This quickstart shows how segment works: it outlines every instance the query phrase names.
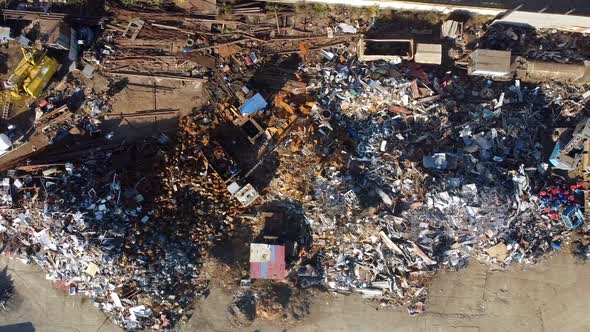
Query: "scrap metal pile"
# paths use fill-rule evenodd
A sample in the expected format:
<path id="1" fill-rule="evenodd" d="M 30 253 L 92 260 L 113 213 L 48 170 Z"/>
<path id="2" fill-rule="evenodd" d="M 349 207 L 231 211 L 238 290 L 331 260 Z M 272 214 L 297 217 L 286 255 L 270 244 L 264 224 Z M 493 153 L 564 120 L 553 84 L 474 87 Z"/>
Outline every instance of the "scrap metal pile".
<path id="1" fill-rule="evenodd" d="M 515 54 L 519 55 L 531 60 L 543 60 L 552 61 L 560 63 L 568 63 L 583 62 L 587 58 L 583 55 L 590 47 L 590 39 L 586 36 L 570 32 L 550 30 L 539 30 L 513 25 L 493 24 L 487 31 L 485 36 L 481 41 L 483 47 L 492 49 L 505 50 L 509 49 Z"/>
<path id="2" fill-rule="evenodd" d="M 2 283 L 0 286 L 0 312 L 9 310 L 10 306 L 13 301 L 15 293 L 15 289 L 13 280 L 7 272 L 7 268 L 6 266 L 0 274 L 0 278 L 2 278 Z"/>
<path id="3" fill-rule="evenodd" d="M 345 33 L 338 29 L 332 29 L 331 37 L 325 36 L 323 27 L 315 27 L 307 31 L 302 31 L 287 23 L 292 21 L 293 12 L 285 8 L 271 16 L 261 13 L 240 12 L 237 8 L 232 18 L 224 19 L 209 15 L 194 15 L 187 12 L 169 13 L 151 9 L 131 10 L 119 8 L 113 8 L 114 17 L 106 25 L 103 37 L 93 51 L 87 51 L 83 58 L 88 62 L 102 67 L 102 72 L 109 75 L 151 75 L 181 78 L 209 78 L 221 70 L 225 74 L 229 74 L 230 66 L 215 66 L 225 61 L 231 62 L 232 67 L 247 65 L 252 66 L 261 61 L 260 57 L 293 53 L 305 49 L 315 49 L 327 45 L 334 45 L 349 41 L 355 34 Z M 241 78 L 249 78 L 247 73 L 242 71 Z"/>
<path id="4" fill-rule="evenodd" d="M 270 20 L 257 5 L 236 7 L 233 19 L 149 10 L 134 11 L 116 8 L 103 36 L 83 57 L 87 63 L 81 73 L 89 81 L 95 68 L 98 75 L 155 79 L 142 86 L 153 87 L 155 104 L 156 80 L 209 81 L 206 88 L 212 104 L 181 119 L 179 134 L 173 139 L 163 134 L 139 144 L 84 145 L 55 147 L 23 164 L 33 153 L 1 166 L 10 169 L 0 184 L 0 241 L 5 253 L 39 265 L 51 280 L 72 294 L 84 293 L 117 324 L 127 330 L 165 329 L 188 319 L 194 299 L 205 292 L 208 285 L 201 275 L 203 261 L 213 245 L 237 239 L 237 216 L 279 202 L 282 222 L 290 222 L 296 209 L 306 227 L 285 241 L 291 255 L 273 276 L 286 272 L 286 278 L 302 288 L 322 285 L 335 292 L 359 293 L 384 305 L 405 305 L 412 315 L 423 311 L 431 278 L 438 269 L 460 270 L 475 259 L 500 269 L 514 263 L 533 263 L 565 242 L 581 213 L 584 184 L 553 175 L 546 147 L 555 127 L 573 127 L 588 116 L 588 87 L 555 84 L 527 85 L 518 80 L 498 82 L 466 75 L 464 71 L 393 61 L 361 62 L 355 49 L 358 22 L 318 24 L 313 31 L 301 30 L 284 8 Z M 49 89 L 35 105 L 38 116 L 34 127 L 47 145 L 61 142 L 69 134 L 97 133 L 101 120 L 112 115 L 109 98 L 118 91 L 114 83 L 107 91 L 86 91 L 82 78 L 71 75 Z M 257 310 L 281 312 L 275 300 L 283 291 L 271 284 L 240 291 L 231 309 L 245 321 L 253 321 Z M 489 48 L 507 49 L 521 43 L 516 30 L 490 30 Z M 521 50 L 533 59 L 562 59 L 577 62 L 576 40 L 567 40 L 562 53 L 550 54 Z M 590 257 L 590 235 L 577 241 L 579 257 Z M 303 317 L 310 302 L 306 300 L 289 308 L 292 317 Z M 229 147 L 239 154 L 245 165 L 238 165 L 228 154 Z M 282 237 L 261 233 L 258 239 L 280 242 Z M 82 94 L 83 106 L 67 108 Z M 238 195 L 247 186 L 257 195 Z M 129 116 L 144 116 L 168 110 L 156 110 Z M 257 296 L 254 291 L 267 292 L 273 296 Z M 555 50 L 561 43 L 546 41 Z"/>
<path id="5" fill-rule="evenodd" d="M 127 330 L 135 330 L 148 327 L 159 329 L 186 319 L 194 299 L 206 289 L 208 283 L 198 278 L 202 256 L 215 241 L 227 237 L 232 227 L 231 216 L 237 214 L 237 203 L 225 192 L 221 179 L 207 174 L 207 164 L 196 156 L 200 145 L 194 133 L 194 118 L 185 118 L 183 130 L 176 148 L 165 155 L 162 165 L 156 174 L 149 174 L 150 164 L 141 169 L 127 168 L 122 176 L 113 166 L 112 159 L 121 160 L 122 156 L 109 154 L 103 159 L 51 167 L 26 167 L 5 180 L 8 186 L 20 188 L 18 200 L 13 208 L 8 204 L 3 208 L 0 229 L 5 252 L 25 261 L 33 261 L 47 272 L 47 279 L 56 281 L 72 294 L 83 293 L 91 297 L 96 305 L 116 323 Z M 156 141 L 148 144 L 126 150 L 125 154 L 146 153 L 159 145 Z"/>
<path id="6" fill-rule="evenodd" d="M 461 269 L 473 258 L 496 267 L 504 267 L 514 262 L 533 263 L 552 250 L 558 248 L 570 231 L 559 218 L 550 218 L 539 202 L 541 189 L 553 181 L 541 143 L 555 125 L 569 121 L 567 117 L 556 115 L 555 99 L 549 96 L 552 87 L 544 86 L 545 90 L 519 82 L 501 83 L 432 71 L 413 66 L 394 65 L 384 62 L 361 63 L 353 56 L 336 49 L 320 65 L 301 68 L 312 80 L 308 86 L 317 101 L 310 116 L 317 130 L 292 132 L 293 140 L 287 140 L 281 153 L 294 166 L 292 151 L 302 150 L 304 162 L 296 164 L 300 180 L 290 178 L 291 187 L 304 190 L 293 197 L 301 199 L 313 229 L 315 241 L 322 244 L 325 273 L 328 288 L 338 292 L 358 292 L 385 305 L 392 304 L 408 305 L 412 314 L 422 310 L 429 280 L 438 268 Z M 580 100 L 584 89 L 572 87 L 559 103 Z M 274 181 L 269 192 L 285 192 L 284 179 Z M 303 143 L 293 143 L 307 136 Z"/>

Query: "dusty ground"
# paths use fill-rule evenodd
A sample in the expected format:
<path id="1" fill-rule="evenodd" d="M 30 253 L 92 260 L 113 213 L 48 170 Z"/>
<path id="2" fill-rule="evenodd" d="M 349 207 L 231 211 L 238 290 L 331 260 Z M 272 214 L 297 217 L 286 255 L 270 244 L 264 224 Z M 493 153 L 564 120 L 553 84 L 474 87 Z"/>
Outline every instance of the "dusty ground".
<path id="1" fill-rule="evenodd" d="M 379 310 L 373 306 L 362 304 L 363 300 L 358 297 L 334 297 L 327 295 L 320 300 L 316 299 L 311 309 L 311 314 L 301 325 L 288 328 L 289 331 L 432 331 L 588 331 L 590 327 L 590 318 L 585 314 L 589 301 L 590 290 L 586 286 L 586 279 L 590 272 L 590 266 L 578 264 L 568 255 L 560 254 L 537 266 L 525 269 L 514 268 L 507 272 L 491 272 L 485 266 L 475 263 L 462 272 L 441 272 L 432 285 L 427 314 L 411 318 L 405 310 Z M 225 331 L 230 330 L 222 318 L 224 305 L 230 296 L 214 290 L 209 298 L 197 306 L 194 318 L 183 331 Z M 284 328 L 263 324 L 254 324 L 245 330 L 280 331 Z"/>
<path id="2" fill-rule="evenodd" d="M 182 114 L 186 114 L 191 111 L 193 107 L 198 107 L 202 105 L 204 94 L 202 82 L 180 82 L 169 80 L 136 79 L 132 78 L 127 83 L 124 89 L 118 93 L 111 99 L 112 111 L 113 114 L 124 113 L 132 113 L 144 111 L 152 111 L 155 109 L 178 109 Z"/>
<path id="3" fill-rule="evenodd" d="M 0 312 L 0 331 L 5 332 L 12 331 L 16 332 L 49 331 L 53 332 L 62 331 L 121 331 L 117 328 L 105 321 L 106 317 L 92 305 L 91 301 L 77 296 L 67 296 L 63 291 L 52 287 L 49 281 L 45 280 L 45 274 L 36 267 L 31 265 L 25 265 L 17 261 L 1 257 L 0 266 L 4 269 L 8 264 L 8 274 L 13 280 L 16 291 L 16 295 L 10 307 L 10 312 L 6 313 Z"/>
<path id="4" fill-rule="evenodd" d="M 434 332 L 451 331 L 455 332 L 498 331 L 590 331 L 590 318 L 587 314 L 587 309 L 590 304 L 590 288 L 586 285 L 590 274 L 590 265 L 577 264 L 569 255 L 559 254 L 534 267 L 512 269 L 507 272 L 489 271 L 487 267 L 474 263 L 462 272 L 441 272 L 432 285 L 427 314 L 411 318 L 405 310 L 378 310 L 373 306 L 364 304 L 361 298 L 353 296 L 333 296 L 326 294 L 315 300 L 309 317 L 298 326 L 282 327 L 258 322 L 239 331 L 314 331 L 415 331 Z M 0 313 L 0 331 L 61 331 L 117 331 L 93 305 L 89 300 L 79 296 L 66 296 L 63 291 L 53 288 L 37 268 L 0 257 L 0 269 L 8 264 L 9 272 L 15 282 L 17 297 L 10 313 Z M 225 309 L 232 296 L 215 287 L 208 298 L 196 304 L 193 318 L 187 325 L 180 327 L 178 331 L 233 331 L 226 320 Z"/>
<path id="5" fill-rule="evenodd" d="M 202 108 L 207 99 L 201 82 L 178 82 L 167 80 L 155 81 L 143 79 L 131 79 L 124 89 L 115 95 L 111 100 L 112 111 L 108 120 L 103 121 L 104 132 L 113 131 L 119 136 L 124 135 L 126 140 L 135 138 L 139 139 L 151 135 L 157 135 L 161 132 L 173 133 L 177 127 L 179 118 L 184 115 L 189 114 L 194 107 Z M 122 120 L 117 114 L 127 114 L 153 110 L 155 109 L 179 110 L 175 115 L 164 115 L 144 117 L 131 117 Z M 156 88 L 152 87 L 155 82 Z"/>
<path id="6" fill-rule="evenodd" d="M 354 296 L 347 297 L 326 295 L 314 300 L 310 315 L 300 326 L 288 327 L 289 331 L 432 331 L 589 331 L 590 319 L 585 313 L 590 300 L 586 280 L 590 273 L 590 266 L 575 263 L 573 258 L 565 254 L 559 254 L 545 262 L 526 269 L 514 268 L 507 272 L 491 272 L 485 266 L 475 263 L 462 272 L 441 272 L 432 285 L 426 314 L 410 318 L 405 310 L 386 310 L 362 304 L 363 300 Z M 198 305 L 193 319 L 183 331 L 226 331 L 230 329 L 223 319 L 225 302 L 229 301 L 230 296 L 213 289 L 211 296 Z M 262 323 L 255 323 L 244 331 L 281 331 L 285 328 Z"/>

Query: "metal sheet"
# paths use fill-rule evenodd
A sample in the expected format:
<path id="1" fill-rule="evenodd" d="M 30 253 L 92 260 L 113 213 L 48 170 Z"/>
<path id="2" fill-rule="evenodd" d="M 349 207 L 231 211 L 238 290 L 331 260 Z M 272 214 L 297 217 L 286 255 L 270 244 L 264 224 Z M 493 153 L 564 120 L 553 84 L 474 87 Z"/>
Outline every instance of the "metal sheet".
<path id="1" fill-rule="evenodd" d="M 427 44 L 419 43 L 416 47 L 415 62 L 425 64 L 433 64 L 440 65 L 442 61 L 442 44 Z"/>
<path id="2" fill-rule="evenodd" d="M 250 249 L 250 278 L 257 279 L 284 279 L 286 275 L 285 264 L 285 250 L 284 246 L 252 243 Z"/>

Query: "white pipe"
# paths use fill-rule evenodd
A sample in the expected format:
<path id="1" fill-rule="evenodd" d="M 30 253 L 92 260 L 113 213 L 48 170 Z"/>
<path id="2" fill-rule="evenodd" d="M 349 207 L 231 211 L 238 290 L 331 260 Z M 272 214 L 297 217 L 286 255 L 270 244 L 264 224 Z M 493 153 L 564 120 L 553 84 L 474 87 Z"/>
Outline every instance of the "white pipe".
<path id="1" fill-rule="evenodd" d="M 483 15 L 488 15 L 495 16 L 506 11 L 506 10 L 490 8 L 463 6 L 424 3 L 408 1 L 369 0 L 266 0 L 266 2 L 287 3 L 312 3 L 310 2 L 338 5 L 336 4 L 360 7 L 367 7 L 376 6 L 383 9 L 393 9 L 413 11 L 434 11 L 442 13 L 450 13 L 457 10 L 462 10 Z"/>

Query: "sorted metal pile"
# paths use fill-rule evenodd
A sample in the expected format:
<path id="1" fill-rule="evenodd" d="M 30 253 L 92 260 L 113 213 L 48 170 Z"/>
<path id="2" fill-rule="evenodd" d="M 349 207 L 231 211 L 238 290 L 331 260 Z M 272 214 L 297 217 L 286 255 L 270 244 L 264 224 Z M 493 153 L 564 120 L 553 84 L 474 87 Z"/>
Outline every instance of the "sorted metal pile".
<path id="1" fill-rule="evenodd" d="M 294 24 L 287 24 L 293 12 L 285 9 L 280 12 L 280 21 L 276 9 L 272 14 L 247 12 L 246 7 L 239 7 L 230 19 L 208 15 L 196 15 L 189 12 L 178 12 L 170 13 L 147 8 L 136 10 L 113 8 L 113 18 L 106 24 L 103 37 L 93 50 L 85 53 L 84 58 L 89 64 L 98 65 L 103 73 L 112 76 L 135 77 L 149 75 L 180 79 L 217 79 L 219 75 L 227 76 L 226 81 L 231 84 L 232 70 L 236 72 L 238 81 L 249 79 L 248 67 L 257 67 L 264 57 L 286 54 L 348 42 L 355 35 L 332 28 L 332 36 L 327 36 L 323 27 L 316 27 L 310 30 L 303 30 Z M 282 80 L 281 75 L 267 73 L 261 80 L 272 86 L 271 80 Z M 219 88 L 227 89 L 226 83 Z M 233 94 L 240 91 L 240 86 Z M 256 11 L 263 9 L 256 7 Z"/>

